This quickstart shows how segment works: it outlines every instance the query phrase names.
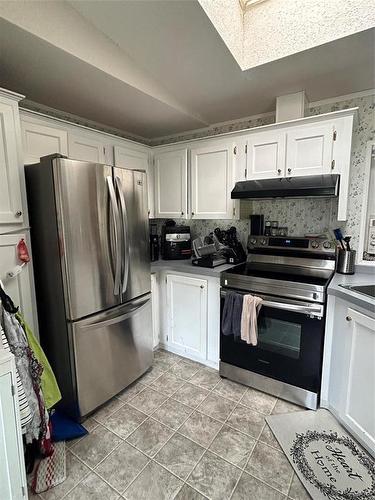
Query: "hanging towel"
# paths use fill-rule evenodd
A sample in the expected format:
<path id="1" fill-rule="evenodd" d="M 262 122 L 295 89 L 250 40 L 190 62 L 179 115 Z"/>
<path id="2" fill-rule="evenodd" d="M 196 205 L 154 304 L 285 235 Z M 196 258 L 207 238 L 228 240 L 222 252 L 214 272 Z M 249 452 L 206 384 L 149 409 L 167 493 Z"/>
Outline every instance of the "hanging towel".
<path id="1" fill-rule="evenodd" d="M 45 355 L 39 343 L 35 337 L 32 331 L 23 318 L 20 313 L 16 313 L 16 317 L 26 334 L 29 345 L 33 351 L 36 358 L 43 367 L 43 371 L 41 377 L 41 388 L 43 393 L 44 401 L 46 408 L 49 409 L 54 406 L 57 402 L 61 400 L 61 394 L 54 374 L 46 356 Z"/>
<path id="2" fill-rule="evenodd" d="M 25 426 L 25 437 L 27 443 L 31 443 L 34 439 L 38 440 L 40 435 L 41 427 L 41 419 L 39 401 L 34 388 L 34 383 L 31 372 L 28 353 L 29 348 L 26 336 L 23 330 L 13 314 L 8 313 L 3 307 L 1 313 L 3 330 L 6 336 L 11 351 L 15 358 L 16 366 L 18 370 L 24 389 L 29 405 L 32 417 L 31 421 Z"/>
<path id="3" fill-rule="evenodd" d="M 226 293 L 223 309 L 222 316 L 222 320 L 221 327 L 223 335 L 227 336 L 232 335 L 238 338 L 241 334 L 241 320 L 243 301 L 243 295 L 230 291 Z"/>
<path id="4" fill-rule="evenodd" d="M 26 426 L 31 422 L 32 416 L 29 405 L 19 373 L 16 366 L 16 377 L 18 400 L 19 412 L 22 431 L 24 434 L 26 431 Z M 0 323 L 1 338 L 3 347 L 5 351 L 10 352 L 9 345 L 1 324 Z"/>
<path id="5" fill-rule="evenodd" d="M 257 326 L 257 317 L 263 301 L 260 297 L 255 296 L 251 295 L 245 295 L 243 299 L 243 304 L 241 320 L 241 340 L 245 341 L 246 343 L 251 345 L 256 346 L 258 341 Z"/>

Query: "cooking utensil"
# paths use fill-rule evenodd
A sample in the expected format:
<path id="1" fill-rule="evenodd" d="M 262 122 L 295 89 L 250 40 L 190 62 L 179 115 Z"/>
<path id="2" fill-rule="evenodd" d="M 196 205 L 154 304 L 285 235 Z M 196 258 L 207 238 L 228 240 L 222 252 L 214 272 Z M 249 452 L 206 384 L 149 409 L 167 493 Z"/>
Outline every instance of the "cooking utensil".
<path id="1" fill-rule="evenodd" d="M 346 249 L 347 251 L 351 251 L 350 244 L 351 237 L 350 236 L 346 236 L 342 239 L 344 239 L 346 245 Z"/>
<path id="2" fill-rule="evenodd" d="M 341 246 L 343 250 L 346 250 L 345 247 L 343 240 L 343 236 L 340 228 L 338 228 L 333 230 L 336 240 L 339 241 Z"/>

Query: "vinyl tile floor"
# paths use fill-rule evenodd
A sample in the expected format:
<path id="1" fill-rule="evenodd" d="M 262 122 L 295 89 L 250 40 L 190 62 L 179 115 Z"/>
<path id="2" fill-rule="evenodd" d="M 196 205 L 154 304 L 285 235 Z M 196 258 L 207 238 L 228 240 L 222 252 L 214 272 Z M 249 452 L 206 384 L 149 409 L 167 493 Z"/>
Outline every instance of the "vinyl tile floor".
<path id="1" fill-rule="evenodd" d="M 219 377 L 218 372 L 202 365 L 159 349 L 154 354 L 154 366 L 142 377 L 86 420 L 84 424 L 89 432 L 87 436 L 67 443 L 67 479 L 60 485 L 39 495 L 30 495 L 30 499 L 57 500 L 115 500 L 119 499 L 134 500 L 247 500 L 253 498 L 260 500 L 309 500 L 309 496 L 294 472 L 265 421 L 265 417 L 272 413 L 286 413 L 303 409 L 285 401 Z"/>

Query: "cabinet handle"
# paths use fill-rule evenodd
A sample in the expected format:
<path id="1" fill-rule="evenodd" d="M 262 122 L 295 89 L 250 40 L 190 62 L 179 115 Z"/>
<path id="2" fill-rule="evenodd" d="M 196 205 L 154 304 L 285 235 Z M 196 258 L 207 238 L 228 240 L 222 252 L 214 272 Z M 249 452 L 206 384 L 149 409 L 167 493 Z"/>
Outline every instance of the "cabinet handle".
<path id="1" fill-rule="evenodd" d="M 291 171 L 291 168 L 288 168 L 288 173 L 291 173 L 292 169 Z"/>
<path id="2" fill-rule="evenodd" d="M 346 321 L 350 322 L 351 320 L 352 322 L 352 317 L 348 316 L 346 316 Z"/>
<path id="3" fill-rule="evenodd" d="M 22 211 L 17 211 L 15 214 L 16 217 L 21 217 L 22 213 Z"/>
<path id="4" fill-rule="evenodd" d="M 277 171 L 279 175 L 280 175 L 282 171 L 280 170 L 282 169 L 278 169 Z"/>

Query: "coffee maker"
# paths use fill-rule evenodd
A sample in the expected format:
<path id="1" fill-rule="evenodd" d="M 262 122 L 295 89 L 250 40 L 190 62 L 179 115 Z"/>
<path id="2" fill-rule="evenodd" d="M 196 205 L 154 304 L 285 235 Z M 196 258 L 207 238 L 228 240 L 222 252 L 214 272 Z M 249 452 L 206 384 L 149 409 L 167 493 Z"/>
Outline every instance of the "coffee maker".
<path id="1" fill-rule="evenodd" d="M 162 260 L 175 260 L 190 259 L 192 254 L 191 243 L 190 226 L 183 226 L 185 225 L 177 226 L 174 220 L 169 220 L 162 226 L 161 245 Z"/>

